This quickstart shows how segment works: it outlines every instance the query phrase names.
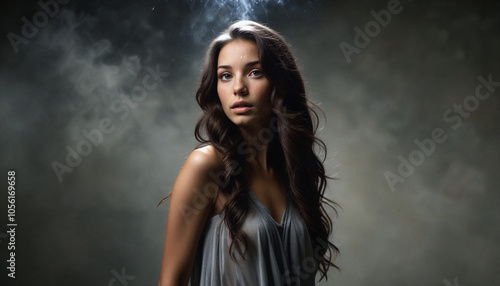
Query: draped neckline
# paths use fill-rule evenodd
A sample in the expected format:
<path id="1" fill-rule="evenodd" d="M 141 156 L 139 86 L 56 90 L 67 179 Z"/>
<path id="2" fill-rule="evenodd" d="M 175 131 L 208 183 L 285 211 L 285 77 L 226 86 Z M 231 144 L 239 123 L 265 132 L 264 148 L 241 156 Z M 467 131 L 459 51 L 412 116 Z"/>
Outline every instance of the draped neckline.
<path id="1" fill-rule="evenodd" d="M 257 197 L 253 191 L 249 188 L 248 187 L 248 191 L 255 201 L 258 206 L 262 209 L 267 216 L 269 218 L 278 226 L 283 226 L 289 207 L 290 204 L 288 192 L 287 191 L 286 198 L 286 205 L 282 215 L 281 216 L 281 222 L 277 222 L 272 216 L 270 211 L 269 210 Z"/>

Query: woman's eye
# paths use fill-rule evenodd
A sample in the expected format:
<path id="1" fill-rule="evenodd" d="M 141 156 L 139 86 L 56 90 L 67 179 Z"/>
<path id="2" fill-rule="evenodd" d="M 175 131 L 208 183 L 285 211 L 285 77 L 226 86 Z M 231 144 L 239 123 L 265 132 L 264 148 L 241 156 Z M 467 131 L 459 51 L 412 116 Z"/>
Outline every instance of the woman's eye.
<path id="1" fill-rule="evenodd" d="M 258 70 L 255 70 L 251 71 L 250 75 L 254 77 L 258 77 L 262 76 L 262 72 Z"/>
<path id="2" fill-rule="evenodd" d="M 229 74 L 221 74 L 220 77 L 222 80 L 229 80 L 231 77 L 231 75 Z"/>

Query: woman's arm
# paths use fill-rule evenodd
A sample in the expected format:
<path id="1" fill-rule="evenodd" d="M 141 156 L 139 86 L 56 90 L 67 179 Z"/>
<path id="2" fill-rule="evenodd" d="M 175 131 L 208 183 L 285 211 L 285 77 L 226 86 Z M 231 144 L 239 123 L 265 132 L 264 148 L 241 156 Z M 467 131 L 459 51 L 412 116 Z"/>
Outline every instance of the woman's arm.
<path id="1" fill-rule="evenodd" d="M 179 174 L 173 187 L 168 216 L 164 249 L 160 277 L 159 286 L 169 286 L 188 285 L 189 280 L 194 262 L 198 244 L 203 228 L 207 220 L 211 213 L 215 199 L 213 191 L 213 187 L 215 183 L 210 174 L 216 173 L 220 167 L 220 161 L 215 150 L 212 146 L 207 146 L 193 151 L 188 158 Z"/>

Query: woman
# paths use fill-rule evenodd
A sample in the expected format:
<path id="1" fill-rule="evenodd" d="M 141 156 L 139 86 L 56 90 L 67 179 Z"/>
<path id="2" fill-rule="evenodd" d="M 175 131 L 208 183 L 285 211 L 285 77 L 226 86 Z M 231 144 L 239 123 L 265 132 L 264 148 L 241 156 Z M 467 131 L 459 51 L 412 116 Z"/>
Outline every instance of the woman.
<path id="1" fill-rule="evenodd" d="M 322 162 L 312 149 L 316 144 L 324 148 L 324 144 L 315 136 L 315 129 L 311 116 L 317 114 L 309 107 L 302 78 L 286 42 L 279 34 L 267 27 L 251 21 L 238 21 L 213 41 L 208 51 L 200 85 L 195 97 L 203 112 L 195 130 L 195 135 L 202 145 L 190 154 L 175 183 L 172 192 L 162 202 L 171 197 L 162 265 L 159 285 L 187 285 L 188 281 L 193 285 L 314 285 L 317 270 L 325 277 L 330 266 L 338 268 L 333 262 L 338 252 L 337 247 L 328 241 L 333 226 L 322 204 L 332 202 L 323 196 L 327 180 Z"/>

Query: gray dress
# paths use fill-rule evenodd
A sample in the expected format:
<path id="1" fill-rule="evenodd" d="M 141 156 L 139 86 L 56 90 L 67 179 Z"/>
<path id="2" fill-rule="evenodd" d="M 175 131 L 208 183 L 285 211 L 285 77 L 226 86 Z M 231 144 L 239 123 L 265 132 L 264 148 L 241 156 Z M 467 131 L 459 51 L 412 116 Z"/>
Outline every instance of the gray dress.
<path id="1" fill-rule="evenodd" d="M 190 286 L 260 286 L 283 285 L 315 285 L 315 278 L 318 267 L 315 259 L 311 241 L 307 227 L 299 213 L 297 208 L 290 196 L 287 196 L 287 204 L 280 224 L 273 219 L 268 209 L 258 200 L 253 191 L 247 188 L 251 202 L 249 211 L 242 228 L 248 236 L 248 245 L 245 262 L 233 245 L 234 255 L 239 264 L 234 262 L 229 255 L 229 249 L 231 241 L 228 229 L 222 220 L 222 212 L 208 220 L 202 232 L 190 281 Z"/>

